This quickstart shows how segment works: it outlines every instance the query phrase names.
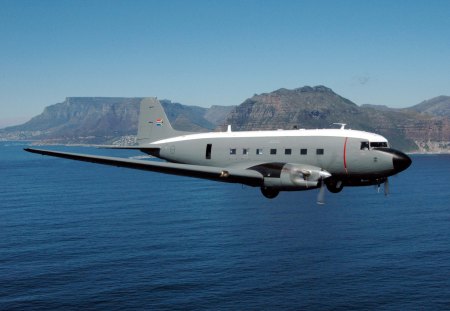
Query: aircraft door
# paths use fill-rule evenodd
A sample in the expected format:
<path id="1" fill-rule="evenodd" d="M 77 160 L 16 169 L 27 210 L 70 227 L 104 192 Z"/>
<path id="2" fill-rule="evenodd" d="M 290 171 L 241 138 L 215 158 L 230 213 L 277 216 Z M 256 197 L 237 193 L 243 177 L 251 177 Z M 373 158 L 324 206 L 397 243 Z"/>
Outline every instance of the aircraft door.
<path id="1" fill-rule="evenodd" d="M 207 144 L 206 147 L 205 155 L 205 159 L 206 159 L 210 160 L 211 158 L 212 148 L 212 144 Z"/>

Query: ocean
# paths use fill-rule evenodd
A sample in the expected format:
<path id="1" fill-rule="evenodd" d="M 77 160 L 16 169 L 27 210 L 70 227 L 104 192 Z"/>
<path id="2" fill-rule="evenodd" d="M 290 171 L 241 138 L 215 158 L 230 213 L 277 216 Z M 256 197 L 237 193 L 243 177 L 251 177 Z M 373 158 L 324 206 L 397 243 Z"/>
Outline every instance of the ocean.
<path id="1" fill-rule="evenodd" d="M 316 205 L 317 190 L 300 192 L 282 193 L 274 200 L 265 199 L 256 188 L 92 164 L 41 156 L 24 152 L 22 143 L 1 142 L 0 147 L 0 310 L 9 310 L 331 310 L 450 310 L 450 155 L 412 155 L 413 163 L 409 169 L 390 179 L 390 194 L 385 196 L 373 187 L 346 188 L 339 194 L 326 193 L 326 205 Z M 131 157 L 142 154 L 136 151 L 118 150 L 102 150 L 86 147 L 50 147 L 60 150 Z"/>

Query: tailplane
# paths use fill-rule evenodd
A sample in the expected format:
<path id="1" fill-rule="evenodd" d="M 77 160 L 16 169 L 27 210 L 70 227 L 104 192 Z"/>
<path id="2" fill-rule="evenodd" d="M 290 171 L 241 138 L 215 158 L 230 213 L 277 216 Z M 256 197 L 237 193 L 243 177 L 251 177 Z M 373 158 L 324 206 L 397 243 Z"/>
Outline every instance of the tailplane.
<path id="1" fill-rule="evenodd" d="M 153 142 L 164 139 L 183 135 L 187 133 L 174 130 L 171 125 L 161 104 L 157 98 L 144 98 L 140 104 L 139 120 L 138 125 L 137 141 L 139 145 Z"/>

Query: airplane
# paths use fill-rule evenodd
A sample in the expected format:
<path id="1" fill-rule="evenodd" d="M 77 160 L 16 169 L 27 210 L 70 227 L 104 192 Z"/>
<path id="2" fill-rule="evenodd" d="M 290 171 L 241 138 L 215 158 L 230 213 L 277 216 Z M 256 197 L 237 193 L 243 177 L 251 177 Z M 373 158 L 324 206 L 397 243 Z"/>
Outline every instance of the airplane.
<path id="1" fill-rule="evenodd" d="M 230 125 L 226 132 L 193 133 L 174 130 L 160 102 L 154 97 L 143 99 L 140 104 L 137 139 L 137 146 L 109 147 L 120 149 L 135 149 L 164 161 L 150 161 L 64 152 L 30 148 L 23 149 L 32 153 L 94 163 L 212 180 L 221 182 L 236 183 L 260 188 L 261 192 L 266 198 L 273 199 L 282 191 L 295 191 L 319 189 L 317 203 L 323 204 L 325 187 L 332 193 L 338 193 L 345 187 L 355 186 L 384 185 L 385 195 L 389 192 L 388 178 L 408 168 L 413 161 L 404 153 L 391 148 L 387 139 L 378 134 L 344 128 L 346 124 L 340 124 L 340 129 L 304 129 L 253 131 L 232 131 Z"/>

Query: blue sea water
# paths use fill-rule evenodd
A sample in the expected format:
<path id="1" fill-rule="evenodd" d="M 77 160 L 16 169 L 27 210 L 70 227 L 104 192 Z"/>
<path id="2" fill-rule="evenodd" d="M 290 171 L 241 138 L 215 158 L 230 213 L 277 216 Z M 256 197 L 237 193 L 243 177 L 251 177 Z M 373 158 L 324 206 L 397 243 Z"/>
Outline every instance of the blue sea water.
<path id="1" fill-rule="evenodd" d="M 256 188 L 85 163 L 41 156 L 24 152 L 22 144 L 0 143 L 0 310 L 127 310 L 279 309 L 288 310 L 399 310 L 450 309 L 450 155 L 414 155 L 412 166 L 406 171 L 390 179 L 391 194 L 386 197 L 372 187 L 348 188 L 338 194 L 326 193 L 327 204 L 320 206 L 315 204 L 317 191 L 282 193 L 274 200 L 265 199 Z M 101 150 L 85 147 L 57 148 L 85 153 L 97 153 L 130 157 L 139 154 L 131 151 Z"/>

